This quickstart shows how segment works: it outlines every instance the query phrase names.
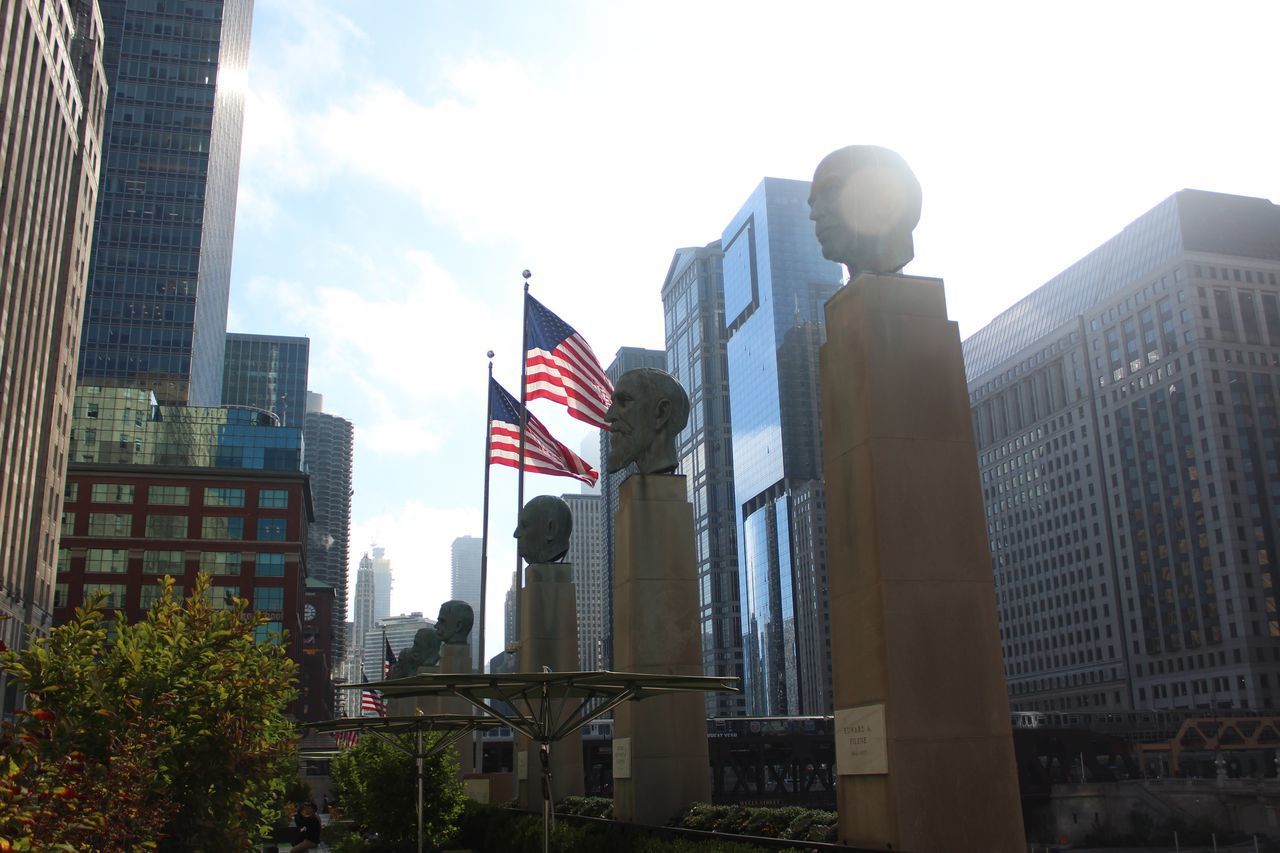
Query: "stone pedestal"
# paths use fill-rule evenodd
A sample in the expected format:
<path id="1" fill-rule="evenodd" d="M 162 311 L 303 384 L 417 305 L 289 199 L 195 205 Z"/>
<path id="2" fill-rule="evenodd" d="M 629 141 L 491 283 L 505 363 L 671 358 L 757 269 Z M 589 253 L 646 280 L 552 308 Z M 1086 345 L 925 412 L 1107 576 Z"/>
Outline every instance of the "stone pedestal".
<path id="1" fill-rule="evenodd" d="M 472 672 L 470 646 L 466 644 L 446 644 L 441 646 L 438 666 L 420 668 L 419 673 L 465 674 Z M 474 707 L 466 701 L 455 696 L 424 696 L 416 698 L 416 710 L 425 715 L 445 714 L 470 716 L 476 713 Z M 474 754 L 473 739 L 468 737 L 458 743 L 454 751 L 458 762 L 459 775 L 474 772 Z"/>
<path id="2" fill-rule="evenodd" d="M 1025 851 L 1025 844 L 997 622 L 995 597 L 960 341 L 956 325 L 948 320 L 941 280 L 864 273 L 826 303 L 826 343 L 821 349 L 822 427 L 829 538 L 828 552 L 840 839 L 846 844 L 926 853 L 960 850 Z"/>
<path id="3" fill-rule="evenodd" d="M 579 671 L 576 596 L 572 564 L 530 564 L 526 570 L 524 587 L 520 593 L 520 630 L 519 671 L 540 673 L 544 666 L 556 672 Z M 581 731 L 576 731 L 551 746 L 553 796 L 555 800 L 585 793 Z M 527 754 L 527 780 L 518 781 L 520 803 L 523 808 L 538 811 L 542 806 L 538 745 L 518 736 L 515 743 Z M 554 713 L 561 717 L 567 709 L 559 709 Z"/>
<path id="4" fill-rule="evenodd" d="M 632 475 L 620 486 L 615 541 L 614 606 L 614 664 L 616 671 L 674 675 L 703 675 L 698 616 L 699 602 L 692 508 L 688 501 L 685 477 L 673 475 Z M 614 712 L 615 754 L 623 738 L 622 750 L 629 753 L 629 777 L 614 778 L 614 819 L 663 826 L 675 813 L 694 802 L 710 802 L 711 792 L 704 694 L 696 692 L 625 703 Z"/>

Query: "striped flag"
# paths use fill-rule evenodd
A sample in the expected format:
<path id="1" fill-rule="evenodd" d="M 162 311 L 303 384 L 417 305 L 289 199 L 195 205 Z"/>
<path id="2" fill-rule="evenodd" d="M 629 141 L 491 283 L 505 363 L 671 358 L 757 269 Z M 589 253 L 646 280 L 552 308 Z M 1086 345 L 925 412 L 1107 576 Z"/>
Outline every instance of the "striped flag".
<path id="1" fill-rule="evenodd" d="M 361 689 L 360 710 L 359 716 L 386 716 L 386 707 L 384 699 L 378 691 L 370 688 Z M 362 683 L 367 683 L 367 677 L 362 668 L 361 677 Z"/>
<path id="2" fill-rule="evenodd" d="M 389 641 L 384 630 L 383 635 L 384 645 L 383 679 L 387 679 L 390 669 L 396 664 L 397 659 L 389 643 Z"/>
<path id="3" fill-rule="evenodd" d="M 566 406 L 571 416 L 603 429 L 610 429 L 604 416 L 611 403 L 612 384 L 587 342 L 575 330 L 531 296 L 526 295 L 525 305 L 528 348 L 526 355 L 526 400 L 548 399 Z"/>
<path id="4" fill-rule="evenodd" d="M 553 437 L 546 427 L 532 415 L 527 414 L 524 470 L 555 476 L 572 477 L 593 486 L 599 477 L 597 471 Z M 490 426 L 490 463 L 519 468 L 520 418 L 520 403 L 494 380 L 490 380 L 492 415 Z"/>
<path id="5" fill-rule="evenodd" d="M 339 732 L 334 735 L 337 745 L 341 748 L 345 749 L 354 747 L 359 739 L 359 732 L 352 730 Z"/>

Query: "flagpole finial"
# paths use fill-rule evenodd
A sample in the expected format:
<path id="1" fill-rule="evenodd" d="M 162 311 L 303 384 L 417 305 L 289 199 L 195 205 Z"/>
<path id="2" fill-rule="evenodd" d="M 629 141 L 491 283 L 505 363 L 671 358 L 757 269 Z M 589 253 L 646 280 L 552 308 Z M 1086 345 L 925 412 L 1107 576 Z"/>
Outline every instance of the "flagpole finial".
<path id="1" fill-rule="evenodd" d="M 488 350 L 486 354 L 488 359 L 493 359 L 495 355 L 494 351 L 492 350 Z"/>
<path id="2" fill-rule="evenodd" d="M 529 269 L 522 270 L 522 276 L 526 281 L 531 278 L 532 274 Z"/>

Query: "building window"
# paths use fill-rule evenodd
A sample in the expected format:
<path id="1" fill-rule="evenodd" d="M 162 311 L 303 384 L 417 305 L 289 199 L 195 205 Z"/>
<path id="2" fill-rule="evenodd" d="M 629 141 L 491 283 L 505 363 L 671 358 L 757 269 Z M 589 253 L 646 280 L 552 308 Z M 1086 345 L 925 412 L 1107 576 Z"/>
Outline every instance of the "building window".
<path id="1" fill-rule="evenodd" d="M 150 610 L 161 597 L 161 592 L 163 588 L 162 584 L 158 583 L 149 583 L 143 585 L 140 589 L 140 598 L 139 603 L 141 608 L 145 610 Z M 173 595 L 176 601 L 182 601 L 182 586 L 175 584 L 173 587 Z"/>
<path id="2" fill-rule="evenodd" d="M 134 503 L 134 485 L 100 483 L 92 485 L 91 496 L 91 501 L 97 503 Z"/>
<path id="3" fill-rule="evenodd" d="M 99 549 L 91 548 L 87 550 L 85 572 L 123 573 L 127 571 L 128 557 L 128 551 L 124 549 Z"/>
<path id="4" fill-rule="evenodd" d="M 255 641 L 259 644 L 264 644 L 269 643 L 275 645 L 280 645 L 283 639 L 283 624 L 279 621 L 271 621 L 255 627 Z"/>
<path id="5" fill-rule="evenodd" d="M 148 503 L 158 505 L 168 505 L 187 506 L 189 502 L 189 488 L 184 486 L 150 486 L 148 490 Z"/>
<path id="6" fill-rule="evenodd" d="M 279 587 L 258 587 L 255 591 L 254 609 L 258 611 L 278 612 L 284 609 L 284 589 Z"/>
<path id="7" fill-rule="evenodd" d="M 229 488 L 218 487 L 214 488 L 206 488 L 204 492 L 204 505 L 211 506 L 243 507 L 245 503 L 245 490 L 241 488 Z"/>
<path id="8" fill-rule="evenodd" d="M 188 517 L 184 515 L 154 515 L 148 514 L 146 520 L 146 537 L 151 538 L 186 538 L 188 534 Z"/>
<path id="9" fill-rule="evenodd" d="M 288 507 L 288 490 L 262 489 L 259 493 L 259 499 L 258 506 L 261 508 L 267 508 L 282 509 Z"/>
<path id="10" fill-rule="evenodd" d="M 76 514 L 73 512 L 68 512 L 64 511 L 61 516 L 60 533 L 63 536 L 69 536 L 74 535 L 74 527 Z"/>
<path id="11" fill-rule="evenodd" d="M 78 483 L 72 482 L 67 482 L 64 488 L 64 501 L 73 502 L 78 499 Z"/>
<path id="12" fill-rule="evenodd" d="M 257 553 L 256 558 L 256 568 L 255 572 L 258 577 L 284 577 L 285 554 L 276 553 Z"/>
<path id="13" fill-rule="evenodd" d="M 239 552 L 202 552 L 200 556 L 200 570 L 211 575 L 236 576 L 240 574 L 241 556 Z"/>
<path id="14" fill-rule="evenodd" d="M 67 572 L 70 567 L 71 551 L 66 548 L 60 548 L 58 552 L 57 565 L 57 572 Z"/>
<path id="15" fill-rule="evenodd" d="M 54 609 L 66 607 L 68 602 L 69 585 L 65 583 L 57 583 L 54 588 L 54 598 L 53 605 Z"/>
<path id="16" fill-rule="evenodd" d="M 118 609 L 124 607 L 125 592 L 127 588 L 125 584 L 95 584 L 89 583 L 84 586 L 85 605 L 93 603 L 96 596 L 100 593 L 106 595 L 99 606 L 109 609 Z"/>
<path id="17" fill-rule="evenodd" d="M 143 563 L 143 571 L 147 574 L 157 574 L 182 575 L 185 570 L 185 552 L 180 550 L 153 551 L 149 550 L 144 552 Z"/>
<path id="18" fill-rule="evenodd" d="M 231 609 L 234 605 L 232 600 L 239 597 L 239 586 L 212 586 L 205 591 L 205 601 L 215 610 Z"/>
<path id="19" fill-rule="evenodd" d="M 229 539 L 240 540 L 244 538 L 244 519 L 240 517 L 220 516 L 216 517 L 205 517 L 202 521 L 202 539 Z"/>
<path id="20" fill-rule="evenodd" d="M 89 513 L 87 535 L 111 537 L 124 537 L 131 535 L 131 526 L 132 516 L 126 514 L 108 513 Z"/>
<path id="21" fill-rule="evenodd" d="M 257 539 L 267 541 L 284 541 L 286 537 L 287 520 L 283 519 L 259 519 L 257 525 Z"/>

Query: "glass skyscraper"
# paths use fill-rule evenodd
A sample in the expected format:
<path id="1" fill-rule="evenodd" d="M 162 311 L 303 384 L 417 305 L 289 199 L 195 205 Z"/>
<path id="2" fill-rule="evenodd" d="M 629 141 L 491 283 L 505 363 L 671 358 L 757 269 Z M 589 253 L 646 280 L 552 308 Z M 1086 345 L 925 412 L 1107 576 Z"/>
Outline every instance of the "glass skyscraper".
<path id="1" fill-rule="evenodd" d="M 687 478 L 689 499 L 694 509 L 695 545 L 700 591 L 700 625 L 704 673 L 741 677 L 743 668 L 738 586 L 737 529 L 735 507 L 722 270 L 723 255 L 718 241 L 702 248 L 682 248 L 675 252 L 662 289 L 665 319 L 667 368 L 688 391 L 691 403 L 689 423 L 676 440 L 681 471 Z M 709 716 L 728 716 L 746 713 L 742 694 L 707 693 L 707 709 Z"/>
<path id="2" fill-rule="evenodd" d="M 305 467 L 309 475 L 314 507 L 314 520 L 309 527 L 309 574 L 335 588 L 338 604 L 333 615 L 336 660 L 348 654 L 348 646 L 352 641 L 345 620 L 349 591 L 349 546 L 351 517 L 354 438 L 353 424 L 344 418 L 322 412 L 322 395 L 308 393 L 308 399 L 314 403 L 305 414 L 303 423 Z"/>
<path id="3" fill-rule="evenodd" d="M 221 396 L 223 405 L 250 406 L 273 412 L 285 426 L 301 426 L 307 407 L 307 390 L 310 340 L 305 337 L 298 337 L 227 333 Z"/>
<path id="4" fill-rule="evenodd" d="M 823 303 L 839 289 L 844 268 L 823 258 L 808 215 L 809 182 L 766 177 L 723 231 L 723 287 L 737 521 L 741 627 L 743 638 L 744 694 L 749 715 L 821 714 L 830 712 L 830 659 L 817 357 L 824 333 Z"/>
<path id="5" fill-rule="evenodd" d="M 184 0 L 170 3 L 136 0 L 100 0 L 105 29 L 104 61 L 109 87 L 103 157 L 78 374 L 88 384 L 139 388 L 154 392 L 160 402 L 214 407 L 221 402 L 223 358 L 251 20 L 253 0 Z"/>
<path id="6" fill-rule="evenodd" d="M 979 457 L 1010 704 L 1016 710 L 1280 707 L 1280 635 L 1275 568 L 1280 509 L 1280 207 L 1262 199 L 1185 190 L 1165 200 L 1097 249 L 1011 307 L 964 342 L 964 354 Z"/>

